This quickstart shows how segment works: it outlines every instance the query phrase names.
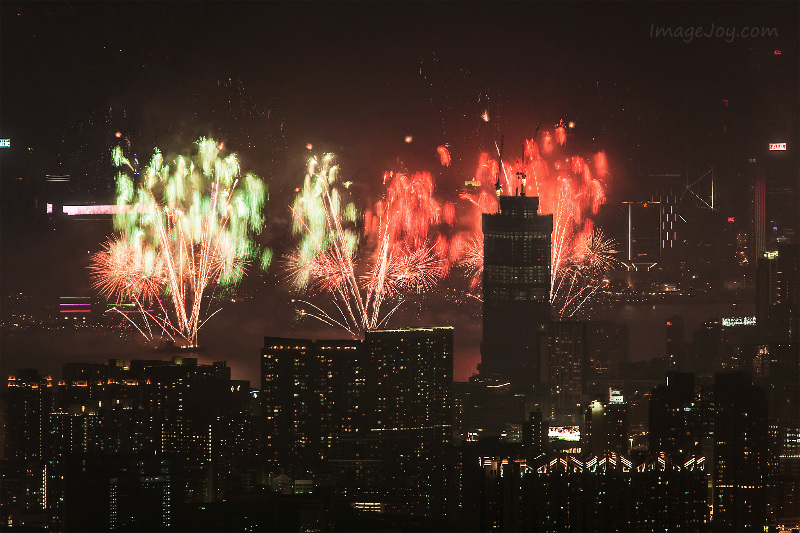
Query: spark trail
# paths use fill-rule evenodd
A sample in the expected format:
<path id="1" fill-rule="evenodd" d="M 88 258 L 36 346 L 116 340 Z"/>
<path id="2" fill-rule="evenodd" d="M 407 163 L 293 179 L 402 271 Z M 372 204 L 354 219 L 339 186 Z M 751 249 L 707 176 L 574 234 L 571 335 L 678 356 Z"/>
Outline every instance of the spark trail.
<path id="1" fill-rule="evenodd" d="M 214 288 L 235 287 L 243 278 L 248 264 L 260 256 L 261 268 L 267 268 L 271 259 L 270 249 L 260 250 L 251 237 L 263 227 L 262 211 L 267 195 L 266 185 L 253 173 L 242 174 L 236 153 L 222 156 L 223 145 L 202 137 L 196 144 L 199 153 L 192 157 L 179 156 L 168 163 L 157 148 L 138 185 L 125 169 L 131 167 L 119 147 L 113 149 L 112 160 L 119 169 L 117 176 L 117 205 L 123 207 L 113 217 L 115 235 L 108 240 L 101 251 L 93 255 L 90 267 L 93 285 L 102 295 L 119 303 L 133 302 L 142 313 L 143 324 L 134 326 L 150 341 L 154 338 L 151 322 L 156 324 L 161 333 L 174 340 L 183 339 L 191 346 L 197 346 L 198 329 L 217 312 L 209 309 Z M 154 310 L 145 310 L 145 304 L 153 304 Z"/>
<path id="2" fill-rule="evenodd" d="M 325 154 L 321 161 L 311 158 L 303 185 L 290 208 L 294 219 L 293 232 L 300 238 L 296 250 L 285 257 L 286 269 L 297 292 L 308 295 L 307 299 L 296 299 L 301 315 L 313 317 L 329 325 L 343 328 L 353 336 L 382 326 L 407 298 L 432 290 L 448 272 L 451 258 L 449 240 L 435 228 L 442 224 L 453 224 L 454 208 L 452 204 L 442 206 L 434 197 L 434 180 L 428 172 L 411 174 L 389 172 L 384 174 L 385 194 L 372 208 L 361 213 L 340 186 L 340 171 L 333 154 Z M 329 296 L 336 310 L 329 311 L 309 300 L 315 293 Z"/>

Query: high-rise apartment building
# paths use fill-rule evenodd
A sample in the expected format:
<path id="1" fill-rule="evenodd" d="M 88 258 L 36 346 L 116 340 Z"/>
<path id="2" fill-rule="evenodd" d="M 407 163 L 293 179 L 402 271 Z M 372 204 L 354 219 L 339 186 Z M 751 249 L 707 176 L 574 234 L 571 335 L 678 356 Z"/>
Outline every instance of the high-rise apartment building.
<path id="1" fill-rule="evenodd" d="M 113 360 L 107 365 L 91 363 L 65 365 L 61 381 L 39 376 L 35 371 L 22 371 L 9 378 L 3 393 L 7 416 L 6 452 L 3 458 L 3 497 L 0 509 L 4 523 L 20 526 L 20 513 L 42 515 L 46 526 L 64 529 L 67 463 L 78 454 L 103 462 L 107 456 L 173 454 L 179 458 L 182 466 L 180 499 L 193 502 L 225 499 L 231 491 L 240 491 L 259 483 L 258 474 L 261 441 L 258 423 L 261 419 L 249 383 L 230 379 L 230 368 L 221 361 L 210 365 L 198 364 L 196 359 L 177 356 L 170 361 L 152 360 L 133 360 L 129 365 Z"/>
<path id="2" fill-rule="evenodd" d="M 587 334 L 588 323 L 584 321 L 550 321 L 548 329 L 547 380 L 551 391 L 554 405 L 558 411 L 562 412 L 566 409 L 572 411 L 574 406 L 581 403 L 581 395 L 586 393 L 588 366 L 588 357 Z"/>
<path id="3" fill-rule="evenodd" d="M 313 415 L 320 402 L 317 376 L 321 369 L 316 364 L 312 340 L 266 337 L 261 354 L 261 400 L 265 423 L 265 456 L 275 465 L 289 470 L 291 474 L 298 475 L 304 470 L 312 470 L 319 455 L 319 443 L 313 438 L 320 425 Z"/>
<path id="4" fill-rule="evenodd" d="M 374 395 L 372 428 L 380 433 L 383 455 L 387 462 L 388 485 L 387 506 L 399 512 L 431 517 L 440 517 L 445 513 L 447 476 L 445 458 L 453 437 L 453 396 L 452 392 L 453 328 L 415 328 L 407 329 L 368 331 L 365 336 L 365 346 L 374 367 Z"/>

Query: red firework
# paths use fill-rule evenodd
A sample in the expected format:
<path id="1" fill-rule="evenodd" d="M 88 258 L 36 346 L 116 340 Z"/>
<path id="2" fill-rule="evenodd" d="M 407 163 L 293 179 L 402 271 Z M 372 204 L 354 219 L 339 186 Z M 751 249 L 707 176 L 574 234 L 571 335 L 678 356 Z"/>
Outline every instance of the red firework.
<path id="1" fill-rule="evenodd" d="M 471 276 L 471 288 L 479 283 L 483 265 L 481 214 L 497 212 L 495 184 L 499 184 L 500 192 L 506 195 L 524 194 L 539 197 L 539 211 L 543 214 L 553 214 L 554 226 L 552 237 L 551 282 L 551 298 L 560 313 L 570 312 L 557 304 L 562 299 L 558 293 L 565 286 L 558 280 L 566 274 L 567 267 L 575 264 L 576 254 L 593 234 L 592 218 L 605 201 L 603 181 L 608 174 L 605 153 L 599 152 L 589 159 L 576 155 L 572 156 L 562 155 L 560 147 L 566 144 L 566 128 L 562 122 L 554 127 L 553 133 L 546 131 L 537 138 L 525 141 L 523 159 L 510 163 L 503 161 L 501 165 L 487 153 L 480 154 L 474 182 L 480 187 L 477 191 L 461 193 L 461 198 L 473 204 L 473 220 L 471 238 L 467 239 L 460 262 Z M 596 261 L 604 253 L 601 249 L 592 258 Z"/>

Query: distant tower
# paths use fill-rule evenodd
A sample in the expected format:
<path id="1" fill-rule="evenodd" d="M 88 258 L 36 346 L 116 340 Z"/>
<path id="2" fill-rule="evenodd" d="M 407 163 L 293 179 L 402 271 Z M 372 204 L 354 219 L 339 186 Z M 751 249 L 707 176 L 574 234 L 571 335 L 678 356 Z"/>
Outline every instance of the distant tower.
<path id="1" fill-rule="evenodd" d="M 483 305 L 483 339 L 481 345 L 480 374 L 488 377 L 493 376 L 512 382 L 515 387 L 526 388 L 541 382 L 542 343 L 550 317 L 551 237 L 553 226 L 553 215 L 538 215 L 539 199 L 535 197 L 515 196 L 499 196 L 499 209 L 497 214 L 483 214 L 482 226 L 484 238 Z"/>
<path id="2" fill-rule="evenodd" d="M 755 260 L 758 261 L 764 254 L 766 250 L 766 212 L 765 208 L 766 200 L 766 172 L 763 167 L 759 167 L 755 179 L 754 204 L 755 208 L 754 217 L 755 249 Z"/>

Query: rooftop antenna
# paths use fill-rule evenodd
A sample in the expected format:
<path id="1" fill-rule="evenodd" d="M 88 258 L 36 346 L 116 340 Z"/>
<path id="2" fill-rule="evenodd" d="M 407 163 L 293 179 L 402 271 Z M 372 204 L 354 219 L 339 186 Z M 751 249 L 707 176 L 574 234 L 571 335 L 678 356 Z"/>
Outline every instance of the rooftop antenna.
<path id="1" fill-rule="evenodd" d="M 519 179 L 521 184 L 520 189 L 520 196 L 526 196 L 526 178 L 527 178 L 526 174 L 523 169 L 522 171 L 518 172 L 517 175 Z M 522 154 L 522 160 L 523 168 L 524 170 L 525 151 L 525 147 L 523 143 Z"/>
<path id="2" fill-rule="evenodd" d="M 499 162 L 499 166 L 495 188 L 496 195 L 499 200 L 501 192 L 500 178 L 500 174 L 503 170 L 502 159 L 504 136 L 501 135 L 501 140 L 498 149 Z M 498 213 L 499 211 L 499 203 L 498 205 Z"/>

